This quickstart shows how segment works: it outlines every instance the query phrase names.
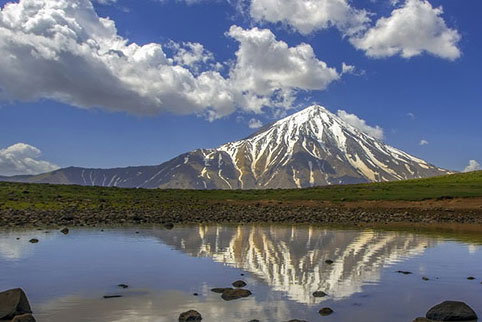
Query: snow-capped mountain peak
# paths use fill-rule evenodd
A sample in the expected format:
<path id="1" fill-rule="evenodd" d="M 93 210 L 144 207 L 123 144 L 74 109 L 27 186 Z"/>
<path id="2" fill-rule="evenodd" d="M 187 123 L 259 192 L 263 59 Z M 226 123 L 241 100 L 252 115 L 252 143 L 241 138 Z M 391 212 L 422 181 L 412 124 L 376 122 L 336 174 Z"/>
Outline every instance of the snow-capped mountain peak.
<path id="1" fill-rule="evenodd" d="M 70 175 L 42 176 L 41 182 L 61 183 L 50 178 L 72 178 L 68 183 L 92 185 L 113 185 L 123 187 L 217 189 L 245 189 L 296 188 L 336 184 L 399 180 L 440 175 L 449 173 L 407 153 L 390 146 L 347 123 L 339 117 L 320 105 L 314 105 L 282 119 L 243 140 L 227 143 L 215 149 L 200 149 L 179 156 L 158 166 L 100 170 L 72 168 L 55 171 L 51 174 L 69 170 Z"/>

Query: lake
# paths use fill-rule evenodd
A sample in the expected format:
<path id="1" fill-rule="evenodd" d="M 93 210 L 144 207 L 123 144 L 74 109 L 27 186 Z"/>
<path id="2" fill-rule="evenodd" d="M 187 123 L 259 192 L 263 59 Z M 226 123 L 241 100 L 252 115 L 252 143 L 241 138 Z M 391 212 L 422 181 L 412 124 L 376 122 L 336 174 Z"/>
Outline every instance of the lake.
<path id="1" fill-rule="evenodd" d="M 445 300 L 465 301 L 482 317 L 482 251 L 480 235 L 384 230 L 363 228 L 345 229 L 310 226 L 262 225 L 202 225 L 198 226 L 177 226 L 170 231 L 161 227 L 95 228 L 73 229 L 66 236 L 56 230 L 0 230 L 0 290 L 19 287 L 24 288 L 38 322 L 113 321 L 177 321 L 181 312 L 194 309 L 201 313 L 204 321 L 286 321 L 294 318 L 309 321 L 407 322 L 424 315 L 429 308 Z M 210 289 L 217 287 L 230 287 L 235 280 L 244 280 L 253 295 L 237 300 L 225 301 Z M 319 316 L 318 309 L 329 306 L 335 312 L 329 317 Z M 321 290 L 328 295 L 317 299 L 311 294 Z M 118 298 L 103 299 L 104 295 L 123 295 Z M 39 238 L 39 244 L 29 244 L 30 238 Z M 121 283 L 130 286 L 124 289 L 117 286 Z M 396 271 L 408 271 L 413 274 L 401 274 Z"/>

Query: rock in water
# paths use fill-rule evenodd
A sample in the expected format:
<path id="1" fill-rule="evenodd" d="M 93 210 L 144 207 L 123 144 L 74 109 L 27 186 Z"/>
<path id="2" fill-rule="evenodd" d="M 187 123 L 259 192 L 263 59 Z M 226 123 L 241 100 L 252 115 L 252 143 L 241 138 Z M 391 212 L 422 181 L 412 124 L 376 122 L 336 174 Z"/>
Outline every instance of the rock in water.
<path id="1" fill-rule="evenodd" d="M 439 321 L 470 321 L 477 320 L 478 318 L 475 312 L 468 305 L 463 302 L 455 301 L 446 301 L 433 307 L 427 312 L 426 317 L 428 319 Z"/>
<path id="2" fill-rule="evenodd" d="M 28 241 L 31 243 L 37 243 L 40 241 L 36 238 L 33 238 Z"/>
<path id="3" fill-rule="evenodd" d="M 69 233 L 69 229 L 68 228 L 64 228 L 59 231 L 64 234 L 68 234 Z"/>
<path id="4" fill-rule="evenodd" d="M 222 293 L 227 290 L 232 290 L 232 288 L 215 288 L 211 289 L 212 292 L 217 293 Z"/>
<path id="5" fill-rule="evenodd" d="M 35 318 L 30 314 L 25 314 L 21 315 L 18 315 L 14 317 L 11 321 L 12 322 L 36 322 Z"/>
<path id="6" fill-rule="evenodd" d="M 241 289 L 225 289 L 222 294 L 221 297 L 226 301 L 234 300 L 237 299 L 250 296 L 252 294 L 249 290 Z"/>
<path id="7" fill-rule="evenodd" d="M 201 321 L 202 319 L 202 318 L 200 313 L 194 310 L 189 310 L 189 311 L 181 313 L 179 317 L 179 322 L 192 322 Z"/>
<path id="8" fill-rule="evenodd" d="M 319 314 L 323 316 L 327 316 L 333 313 L 334 311 L 330 308 L 326 307 L 324 308 L 323 308 L 319 310 Z"/>
<path id="9" fill-rule="evenodd" d="M 314 293 L 313 291 L 313 296 L 316 297 L 325 297 L 327 294 L 325 292 L 321 291 L 315 291 Z"/>
<path id="10" fill-rule="evenodd" d="M 16 315 L 20 315 L 28 313 L 32 313 L 30 305 L 26 296 L 23 290 L 19 288 L 15 289 L 11 289 L 0 293 L 0 320 L 8 320 L 13 319 Z"/>
<path id="11" fill-rule="evenodd" d="M 234 287 L 241 288 L 246 286 L 247 284 L 247 283 L 241 280 L 239 280 L 232 283 L 232 284 Z"/>

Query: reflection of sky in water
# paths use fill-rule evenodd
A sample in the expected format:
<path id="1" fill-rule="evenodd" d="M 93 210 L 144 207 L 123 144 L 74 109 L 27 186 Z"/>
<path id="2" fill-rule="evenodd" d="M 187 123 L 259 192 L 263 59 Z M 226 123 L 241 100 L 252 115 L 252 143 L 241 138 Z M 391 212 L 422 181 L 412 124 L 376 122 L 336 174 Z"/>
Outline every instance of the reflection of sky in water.
<path id="1" fill-rule="evenodd" d="M 4 232 L 0 234 L 0 290 L 21 286 L 26 290 L 39 322 L 55 321 L 175 321 L 181 311 L 197 308 L 203 315 L 203 321 L 241 321 L 255 319 L 263 321 L 283 321 L 296 318 L 312 321 L 319 320 L 318 309 L 322 306 L 329 306 L 335 309 L 335 321 L 407 321 L 424 314 L 429 307 L 443 300 L 454 299 L 466 301 L 482 316 L 482 305 L 477 306 L 481 289 L 480 281 L 466 281 L 467 276 L 482 276 L 482 251 L 480 246 L 448 241 L 411 233 L 364 230 L 330 230 L 322 228 L 275 226 L 202 226 L 198 227 L 179 227 L 173 230 L 145 229 L 136 234 L 134 229 L 96 230 L 74 230 L 67 236 L 53 230 L 49 235 L 39 231 L 17 232 Z M 218 295 L 208 291 L 213 287 L 228 287 L 231 282 L 241 278 L 245 279 L 254 296 L 225 303 Z M 310 294 L 316 290 L 326 291 L 330 297 L 315 300 Z M 102 295 L 124 293 L 124 298 L 104 300 Z M 394 272 L 399 269 L 413 271 L 414 275 L 401 275 Z M 120 290 L 115 287 L 120 283 L 130 284 L 130 289 Z M 32 237 L 40 238 L 40 243 L 33 245 L 27 242 Z M 327 258 L 335 261 L 331 266 L 324 263 Z M 427 282 L 421 280 L 422 275 L 432 279 Z M 192 296 L 193 291 L 199 293 L 198 297 Z"/>

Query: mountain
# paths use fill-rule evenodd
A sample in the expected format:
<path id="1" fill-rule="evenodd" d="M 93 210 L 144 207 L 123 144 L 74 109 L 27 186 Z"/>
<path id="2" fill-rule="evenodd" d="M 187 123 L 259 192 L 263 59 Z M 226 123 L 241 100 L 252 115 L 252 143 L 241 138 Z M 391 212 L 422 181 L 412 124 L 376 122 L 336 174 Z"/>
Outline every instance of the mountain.
<path id="1" fill-rule="evenodd" d="M 35 176 L 10 177 L 3 180 L 28 182 L 146 188 L 217 189 L 244 189 L 299 188 L 326 185 L 400 180 L 449 174 L 447 170 L 441 169 L 382 142 L 355 128 L 321 106 L 314 105 L 264 128 L 246 139 L 225 144 L 215 149 L 200 149 L 180 155 L 160 165 L 109 169 L 90 169 L 71 167 Z"/>

